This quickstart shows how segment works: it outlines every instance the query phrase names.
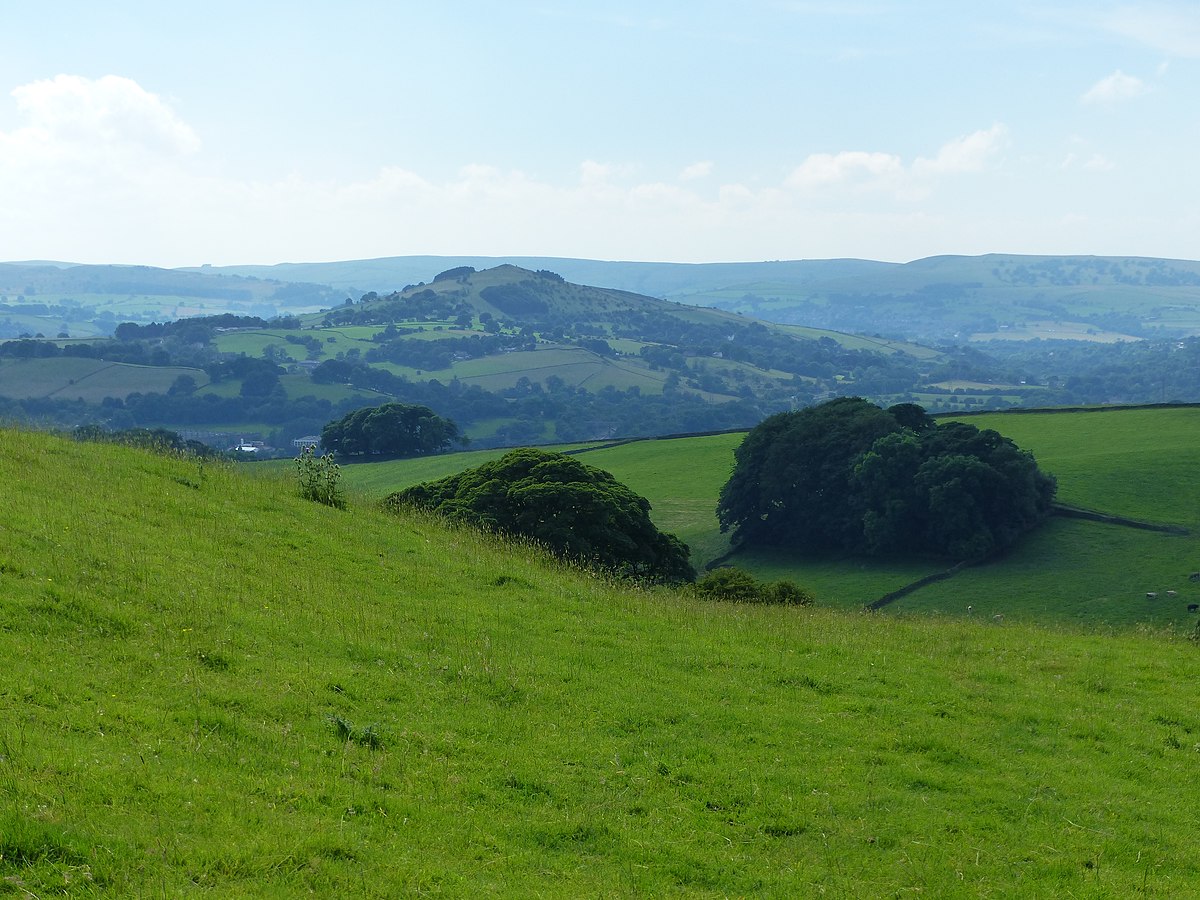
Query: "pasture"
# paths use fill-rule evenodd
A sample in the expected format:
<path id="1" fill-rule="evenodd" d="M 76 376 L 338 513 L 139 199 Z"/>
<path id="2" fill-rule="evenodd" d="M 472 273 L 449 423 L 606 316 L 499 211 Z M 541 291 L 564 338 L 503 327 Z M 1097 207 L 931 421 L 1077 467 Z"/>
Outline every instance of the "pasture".
<path id="1" fill-rule="evenodd" d="M 1058 478 L 1061 503 L 1124 517 L 1191 529 L 1192 535 L 1177 536 L 1088 521 L 1055 519 L 1029 537 L 1008 557 L 959 573 L 952 579 L 927 586 L 885 607 L 887 614 L 997 615 L 1042 623 L 1077 622 L 1102 627 L 1126 627 L 1141 623 L 1188 631 L 1197 620 L 1186 605 L 1200 601 L 1200 587 L 1186 578 L 1200 567 L 1200 484 L 1192 474 L 1200 469 L 1200 408 L 1150 408 L 1073 412 L 1022 412 L 973 415 L 962 419 L 982 428 L 994 428 L 1034 454 L 1041 467 Z M 582 455 L 583 461 L 606 470 L 651 501 L 654 523 L 688 543 L 698 569 L 721 558 L 729 551 L 728 536 L 719 532 L 715 511 L 718 493 L 730 473 L 740 433 L 707 437 L 641 441 L 593 450 Z M 770 579 L 789 578 L 812 590 L 821 604 L 855 610 L 926 576 L 946 570 L 950 564 L 941 560 L 904 559 L 806 558 L 785 550 L 742 550 L 725 561 Z M 379 496 L 421 480 L 411 460 L 346 468 L 348 482 Z M 438 458 L 441 475 L 477 464 L 459 454 Z M 1147 602 L 1146 593 L 1159 593 L 1158 602 Z M 368 475 L 378 465 L 385 474 Z"/>
<path id="2" fill-rule="evenodd" d="M 1200 796 L 1193 774 L 1200 727 L 1191 686 L 1197 647 L 1168 633 L 1090 631 L 962 619 L 876 617 L 824 608 L 744 608 L 607 583 L 530 550 L 420 517 L 392 517 L 359 500 L 346 512 L 299 500 L 290 478 L 247 478 L 237 468 L 3 430 L 0 434 L 0 482 L 21 501 L 0 506 L 0 650 L 7 672 L 0 686 L 0 883 L 13 896 L 693 896 L 1184 897 L 1200 886 Z"/>
<path id="3" fill-rule="evenodd" d="M 0 360 L 0 395 L 21 399 L 31 398 L 82 399 L 90 403 L 99 403 L 107 396 L 123 398 L 132 393 L 166 393 L 180 375 L 190 376 L 198 386 L 206 385 L 209 379 L 204 370 L 195 368 L 146 366 L 75 357 Z"/>

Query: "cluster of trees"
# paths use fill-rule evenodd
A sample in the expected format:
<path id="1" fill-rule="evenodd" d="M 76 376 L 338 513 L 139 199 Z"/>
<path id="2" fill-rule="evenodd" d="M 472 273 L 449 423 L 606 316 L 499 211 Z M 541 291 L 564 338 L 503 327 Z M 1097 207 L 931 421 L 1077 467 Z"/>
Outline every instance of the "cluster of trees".
<path id="1" fill-rule="evenodd" d="M 440 293 L 426 289 L 404 297 L 400 291 L 381 298 L 373 292 L 362 297 L 360 306 L 350 303 L 332 310 L 324 316 L 323 323 L 327 326 L 366 325 L 384 325 L 399 321 L 436 320 L 452 320 L 462 315 L 473 316 L 474 308 L 454 292 Z"/>
<path id="2" fill-rule="evenodd" d="M 747 544 L 785 546 L 805 552 L 836 551 L 871 555 L 913 553 L 975 561 L 1001 552 L 1050 515 L 1056 486 L 1054 479 L 1039 470 L 1033 456 L 996 432 L 961 423 L 936 424 L 919 405 L 903 404 L 885 410 L 860 398 L 840 398 L 818 406 L 769 417 L 753 429 L 735 452 L 735 469 L 720 495 L 717 514 L 723 530 L 734 529 L 734 539 Z"/>
<path id="3" fill-rule="evenodd" d="M 547 313 L 550 307 L 546 299 L 527 283 L 510 283 L 487 286 L 480 291 L 481 298 L 505 314 L 512 316 L 541 316 Z"/>
<path id="4" fill-rule="evenodd" d="M 114 330 L 114 337 L 120 341 L 128 341 L 160 338 L 181 333 L 194 335 L 200 342 L 207 343 L 216 329 L 255 328 L 300 329 L 300 320 L 292 315 L 269 321 L 261 317 L 229 314 L 193 317 L 160 323 L 154 322 L 142 325 L 131 322 L 121 322 Z"/>
<path id="5" fill-rule="evenodd" d="M 439 513 L 451 519 L 489 530 L 529 538 L 560 556 L 608 571 L 647 580 L 669 582 L 690 581 L 696 576 L 689 562 L 689 547 L 672 535 L 659 531 L 649 518 L 650 504 L 607 472 L 584 464 L 571 456 L 527 448 L 510 452 L 498 460 L 435 482 L 415 486 L 386 497 L 385 506 L 394 509 L 412 507 Z"/>
<path id="6" fill-rule="evenodd" d="M 328 451 L 345 456 L 380 455 L 407 457 L 440 453 L 466 441 L 453 421 L 439 416 L 426 406 L 393 402 L 378 406 L 358 409 L 335 421 L 327 423 L 321 431 L 321 443 Z"/>

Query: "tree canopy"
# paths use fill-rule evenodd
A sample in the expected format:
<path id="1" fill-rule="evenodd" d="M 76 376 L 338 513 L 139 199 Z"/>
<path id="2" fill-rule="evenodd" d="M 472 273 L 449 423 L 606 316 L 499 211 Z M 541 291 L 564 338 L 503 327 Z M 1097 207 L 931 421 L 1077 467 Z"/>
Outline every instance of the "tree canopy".
<path id="1" fill-rule="evenodd" d="M 564 455 L 525 447 L 471 470 L 395 493 L 383 501 L 392 509 L 409 506 L 435 511 L 447 517 L 496 531 L 528 537 L 561 556 L 623 574 L 659 581 L 691 581 L 694 577 L 687 546 L 672 535 L 659 531 L 649 518 L 650 503 L 606 472 Z"/>
<path id="2" fill-rule="evenodd" d="M 419 456 L 443 452 L 456 443 L 465 443 L 454 421 L 439 416 L 426 406 L 400 403 L 388 403 L 380 406 L 358 409 L 326 425 L 321 431 L 321 443 L 328 450 L 344 456 L 369 455 Z"/>
<path id="3" fill-rule="evenodd" d="M 913 403 L 884 410 L 859 398 L 840 398 L 818 406 L 772 416 L 753 429 L 735 453 L 735 468 L 720 497 L 717 513 L 723 530 L 734 529 L 734 539 L 751 544 L 784 546 L 807 552 L 832 550 L 867 554 L 916 553 L 976 561 L 1004 550 L 1049 515 L 1056 487 L 1053 477 L 1041 472 L 1032 456 L 998 433 L 960 422 L 938 424 Z"/>

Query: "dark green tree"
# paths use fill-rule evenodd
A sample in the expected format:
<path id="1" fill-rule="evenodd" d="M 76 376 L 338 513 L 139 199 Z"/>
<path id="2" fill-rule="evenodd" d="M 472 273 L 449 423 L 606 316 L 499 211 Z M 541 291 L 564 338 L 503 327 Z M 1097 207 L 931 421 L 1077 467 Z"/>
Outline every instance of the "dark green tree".
<path id="1" fill-rule="evenodd" d="M 854 397 L 768 419 L 750 433 L 737 453 L 734 473 L 722 492 L 718 514 L 723 528 L 735 528 L 735 539 L 750 543 L 786 546 L 805 552 L 829 550 L 870 554 L 919 554 L 975 561 L 1002 552 L 1050 515 L 1056 486 L 1053 477 L 1041 472 L 1032 456 L 998 433 L 959 422 L 938 425 L 917 406 L 906 403 L 885 411 Z"/>
<path id="2" fill-rule="evenodd" d="M 650 504 L 607 472 L 584 464 L 570 456 L 527 448 L 512 451 L 499 459 L 439 481 L 418 485 L 390 495 L 383 503 L 390 508 L 414 507 L 434 511 L 450 518 L 494 531 L 528 537 L 556 554 L 610 571 L 655 581 L 691 581 L 694 577 L 687 546 L 674 536 L 659 531 L 649 518 Z"/>
<path id="3" fill-rule="evenodd" d="M 321 443 L 328 450 L 343 456 L 372 455 L 413 456 L 436 454 L 447 450 L 457 443 L 466 443 L 454 421 L 439 416 L 426 406 L 400 403 L 388 403 L 381 406 L 362 408 L 326 425 L 322 430 Z"/>
<path id="4" fill-rule="evenodd" d="M 902 428 L 893 416 L 861 398 L 838 398 L 822 405 L 771 416 L 754 428 L 735 452 L 735 469 L 720 494 L 718 516 L 722 530 L 734 529 L 734 540 L 755 544 L 791 546 L 805 551 L 845 547 L 861 530 L 849 506 L 854 461 L 879 438 Z"/>

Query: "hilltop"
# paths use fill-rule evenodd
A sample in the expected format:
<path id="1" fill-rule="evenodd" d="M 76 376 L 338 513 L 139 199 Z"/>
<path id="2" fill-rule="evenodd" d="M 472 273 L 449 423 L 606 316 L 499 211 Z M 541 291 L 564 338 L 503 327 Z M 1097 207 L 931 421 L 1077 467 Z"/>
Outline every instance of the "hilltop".
<path id="1" fill-rule="evenodd" d="M 1051 339 L 1105 341 L 1200 335 L 1200 262 L 1142 257 L 1050 256 L 989 254 L 980 256 L 935 256 L 902 264 L 853 259 L 694 264 L 606 261 L 529 257 L 403 257 L 349 262 L 226 267 L 214 271 L 263 278 L 301 278 L 352 290 L 367 285 L 399 285 L 429 278 L 437 269 L 464 266 L 489 267 L 507 263 L 531 269 L 549 268 L 571 280 L 641 293 L 698 306 L 713 306 L 774 322 L 921 342 Z"/>
<path id="2" fill-rule="evenodd" d="M 65 263 L 0 263 L 0 337 L 40 331 L 52 336 L 64 323 L 72 336 L 96 333 L 84 326 L 94 319 L 101 332 L 117 323 L 225 312 L 265 316 L 310 312 L 370 293 L 386 295 L 432 280 L 437 272 L 458 268 L 492 269 L 504 266 L 556 272 L 569 281 L 750 315 L 766 321 L 922 343 L 1048 339 L 1102 342 L 1200 334 L 1200 261 L 1138 257 L 1037 256 L 996 253 L 978 256 L 938 256 L 901 263 L 855 259 L 793 260 L 698 264 L 612 261 L 550 257 L 407 256 L 337 262 L 195 267 L 167 270 L 144 266 L 81 266 Z"/>
<path id="3" fill-rule="evenodd" d="M 634 894 L 875 896 L 916 890 L 939 896 L 1183 895 L 1200 883 L 1192 836 L 1200 825 L 1192 762 L 1200 728 L 1189 679 L 1197 651 L 1190 642 L 1147 632 L 1110 635 L 974 622 L 896 620 L 818 609 L 736 608 L 603 583 L 523 548 L 419 518 L 391 518 L 358 498 L 347 513 L 297 499 L 291 480 L 249 479 L 231 468 L 16 431 L 0 431 L 0 476 L 14 502 L 0 506 L 0 647 L 9 675 L 0 691 L 0 763 L 7 801 L 0 809 L 0 883 L 17 894 L 113 896 L 188 893 L 213 896 Z"/>
<path id="4" fill-rule="evenodd" d="M 750 427 L 771 413 L 841 396 L 861 395 L 883 405 L 912 401 L 938 413 L 1035 406 L 1196 401 L 1200 398 L 1200 338 L 1187 337 L 1194 279 L 1188 263 L 1090 258 L 945 257 L 904 265 L 763 263 L 780 277 L 794 277 L 815 317 L 857 315 L 859 330 L 882 331 L 889 320 L 956 334 L 953 343 L 927 344 L 792 324 L 570 280 L 550 269 L 453 267 L 388 293 L 372 291 L 296 315 L 268 319 L 227 312 L 153 323 L 146 310 L 118 325 L 106 309 L 113 338 L 74 337 L 89 313 L 76 297 L 40 295 L 40 303 L 9 303 L 0 308 L 0 335 L 20 329 L 36 339 L 0 342 L 0 413 L 26 422 L 187 429 L 191 438 L 227 447 L 241 437 L 284 448 L 354 408 L 394 400 L 425 405 L 456 421 L 479 447 L 586 440 Z M 248 275 L 155 270 L 128 272 L 112 267 L 105 277 L 193 280 L 173 290 L 257 290 L 274 305 L 291 296 L 289 285 Z M 82 277 L 73 267 L 9 266 L 14 272 Z M 729 278 L 739 264 L 728 264 L 711 278 Z M 976 331 L 980 315 L 990 317 L 992 332 Z M 1068 341 L 1021 340 L 1021 336 L 1072 338 Z M 96 317 L 83 330 L 104 327 Z"/>
<path id="5" fill-rule="evenodd" d="M 454 421 L 474 442 L 495 445 L 750 427 L 766 414 L 848 387 L 901 389 L 939 361 L 941 353 L 914 345 L 760 322 L 734 313 L 693 307 L 623 291 L 573 284 L 555 273 L 502 266 L 480 272 L 460 267 L 388 295 L 369 293 L 326 311 L 274 320 L 227 315 L 117 326 L 113 341 L 19 340 L 0 345 L 0 412 L 64 424 L 184 428 L 195 439 L 227 447 L 240 435 L 284 447 L 356 408 L 394 400 L 425 405 Z"/>

